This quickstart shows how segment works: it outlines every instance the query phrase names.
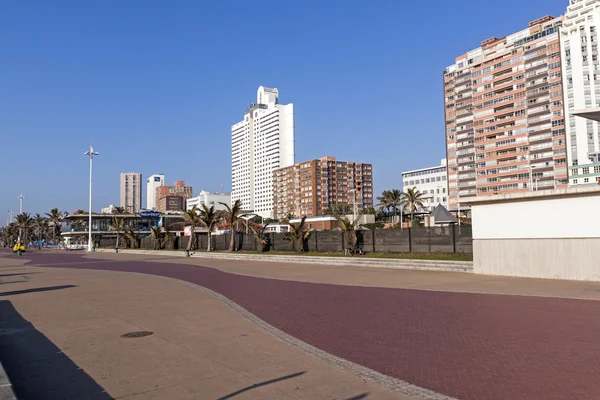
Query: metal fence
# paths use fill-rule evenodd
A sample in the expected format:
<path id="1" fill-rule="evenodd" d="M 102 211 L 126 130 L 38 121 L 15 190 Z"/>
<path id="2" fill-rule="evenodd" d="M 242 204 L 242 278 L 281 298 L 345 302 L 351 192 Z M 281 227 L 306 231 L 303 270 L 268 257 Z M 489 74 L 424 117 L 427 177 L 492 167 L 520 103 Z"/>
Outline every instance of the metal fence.
<path id="1" fill-rule="evenodd" d="M 357 231 L 357 248 L 364 252 L 409 253 L 435 253 L 439 252 L 448 253 L 472 253 L 472 229 L 470 225 L 459 226 L 455 225 L 442 227 L 421 227 L 398 229 L 378 229 L 370 231 Z M 348 246 L 345 235 L 338 231 L 313 231 L 304 245 L 304 251 L 315 252 L 343 252 Z M 282 233 L 270 233 L 267 249 L 274 251 L 295 251 L 294 243 L 285 240 L 286 235 Z M 236 232 L 234 242 L 234 250 L 256 251 L 261 248 L 254 236 Z M 228 250 L 231 236 L 227 234 L 212 236 L 212 244 L 213 250 Z M 185 249 L 190 237 L 180 236 L 175 238 L 172 248 L 177 249 Z M 197 248 L 203 250 L 207 248 L 207 233 L 197 233 Z M 151 249 L 155 246 L 152 237 L 147 236 L 139 240 L 138 247 Z M 114 238 L 103 237 L 100 246 L 114 246 Z"/>

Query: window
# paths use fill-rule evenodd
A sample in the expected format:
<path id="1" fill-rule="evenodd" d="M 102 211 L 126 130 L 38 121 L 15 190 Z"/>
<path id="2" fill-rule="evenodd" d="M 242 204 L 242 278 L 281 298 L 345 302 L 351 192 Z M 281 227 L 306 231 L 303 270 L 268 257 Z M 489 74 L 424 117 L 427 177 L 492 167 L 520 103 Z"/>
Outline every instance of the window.
<path id="1" fill-rule="evenodd" d="M 585 175 L 589 174 L 589 169 L 588 167 L 584 167 L 583 170 L 583 175 Z"/>
<path id="2" fill-rule="evenodd" d="M 584 183 L 589 183 L 589 178 L 584 178 Z"/>
<path id="3" fill-rule="evenodd" d="M 577 176 L 578 174 L 578 168 L 574 168 L 576 169 L 572 169 L 572 171 L 571 171 L 573 176 Z"/>
<path id="4" fill-rule="evenodd" d="M 576 180 L 575 178 L 573 181 L 574 184 L 577 184 L 578 182 L 577 178 Z"/>

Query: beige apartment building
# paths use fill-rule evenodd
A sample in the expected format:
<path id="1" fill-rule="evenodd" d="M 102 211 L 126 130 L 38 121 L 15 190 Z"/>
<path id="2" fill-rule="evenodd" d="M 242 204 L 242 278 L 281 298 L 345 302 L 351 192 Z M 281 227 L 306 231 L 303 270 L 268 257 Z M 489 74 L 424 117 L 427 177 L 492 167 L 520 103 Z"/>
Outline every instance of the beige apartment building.
<path id="1" fill-rule="evenodd" d="M 142 174 L 133 172 L 131 173 L 120 173 L 120 205 L 127 213 L 137 213 L 141 211 L 142 188 Z"/>
<path id="2" fill-rule="evenodd" d="M 568 183 L 567 172 L 566 145 L 559 31 L 563 17 L 555 18 L 547 16 L 529 23 L 528 28 L 503 38 L 493 38 L 483 41 L 480 47 L 456 58 L 456 63 L 443 70 L 449 198 L 449 209 L 456 209 L 461 198 L 502 193 L 549 189 L 566 187 Z"/>
<path id="3" fill-rule="evenodd" d="M 274 217 L 280 219 L 291 213 L 297 216 L 313 216 L 322 215 L 330 206 L 347 204 L 352 208 L 356 202 L 357 211 L 361 212 L 365 207 L 373 207 L 372 165 L 356 162 L 349 162 L 337 161 L 335 157 L 324 157 L 324 158 L 312 160 L 277 169 L 273 172 L 274 194 Z"/>

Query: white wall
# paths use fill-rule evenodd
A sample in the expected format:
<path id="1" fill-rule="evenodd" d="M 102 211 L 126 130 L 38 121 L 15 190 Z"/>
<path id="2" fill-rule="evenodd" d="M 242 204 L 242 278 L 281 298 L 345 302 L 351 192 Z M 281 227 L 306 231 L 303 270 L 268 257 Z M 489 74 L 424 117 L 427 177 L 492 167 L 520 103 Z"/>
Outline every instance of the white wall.
<path id="1" fill-rule="evenodd" d="M 581 196 L 573 197 L 487 204 L 477 205 L 472 205 L 473 239 L 558 238 L 600 238 L 600 196 Z"/>
<path id="2" fill-rule="evenodd" d="M 472 200 L 474 272 L 483 274 L 554 279 L 587 280 L 600 281 L 600 270 L 598 262 L 600 256 L 600 188 L 578 187 L 578 188 L 544 191 L 542 195 L 535 192 L 513 194 Z"/>

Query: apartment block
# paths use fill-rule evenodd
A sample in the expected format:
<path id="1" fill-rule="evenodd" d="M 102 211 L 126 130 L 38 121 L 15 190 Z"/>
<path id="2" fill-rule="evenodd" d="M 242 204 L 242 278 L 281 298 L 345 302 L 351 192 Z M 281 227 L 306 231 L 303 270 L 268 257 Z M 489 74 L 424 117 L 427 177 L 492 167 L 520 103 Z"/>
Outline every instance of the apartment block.
<path id="1" fill-rule="evenodd" d="M 322 215 L 330 206 L 346 204 L 353 208 L 355 201 L 358 212 L 373 206 L 372 165 L 364 163 L 337 161 L 335 157 L 324 157 L 324 158 L 307 161 L 287 167 L 276 169 L 273 173 L 274 217 L 280 219 L 291 213 L 297 216 L 315 216 Z"/>
<path id="2" fill-rule="evenodd" d="M 185 186 L 185 181 L 176 181 L 175 186 L 160 186 L 155 189 L 155 199 L 157 211 L 163 212 L 170 211 L 181 211 L 185 210 L 186 204 L 186 200 L 192 197 L 193 189 L 191 186 Z M 179 196 L 182 200 L 173 199 Z"/>
<path id="3" fill-rule="evenodd" d="M 231 127 L 232 143 L 232 201 L 241 200 L 243 209 L 252 211 L 268 219 L 273 216 L 273 170 L 294 164 L 295 151 L 294 132 L 294 104 L 281 105 L 278 99 L 279 91 L 274 88 L 268 88 L 261 86 L 257 92 L 257 101 L 249 106 L 244 113 L 244 119 Z"/>
<path id="4" fill-rule="evenodd" d="M 147 188 L 146 193 L 146 204 L 147 204 L 146 208 L 149 210 L 156 210 L 157 206 L 156 193 L 156 188 L 164 185 L 164 174 L 154 174 L 149 177 L 146 184 Z"/>
<path id="5" fill-rule="evenodd" d="M 598 46 L 600 37 L 598 31 L 600 27 L 600 0 L 572 0 L 565 14 L 561 31 L 561 48 L 563 61 L 562 70 L 564 78 L 565 118 L 567 123 L 566 128 L 566 136 L 569 171 L 569 185 L 598 185 L 600 181 L 600 64 Z"/>
<path id="6" fill-rule="evenodd" d="M 126 212 L 131 213 L 139 213 L 141 209 L 142 189 L 142 177 L 141 173 L 120 173 L 120 207 L 123 207 Z"/>
<path id="7" fill-rule="evenodd" d="M 418 192 L 423 194 L 422 198 L 423 200 L 424 209 L 418 211 L 432 211 L 439 203 L 448 209 L 448 191 L 447 172 L 446 159 L 442 159 L 440 165 L 437 166 L 402 172 L 403 188 L 403 192 L 410 188 L 415 188 Z"/>
<path id="8" fill-rule="evenodd" d="M 567 174 L 566 144 L 559 31 L 562 24 L 562 17 L 556 18 L 546 16 L 530 23 L 528 28 L 503 38 L 493 38 L 483 41 L 480 47 L 456 58 L 456 63 L 443 70 L 449 197 L 449 208 L 453 209 L 463 197 L 546 189 L 565 187 L 568 183 Z"/>

